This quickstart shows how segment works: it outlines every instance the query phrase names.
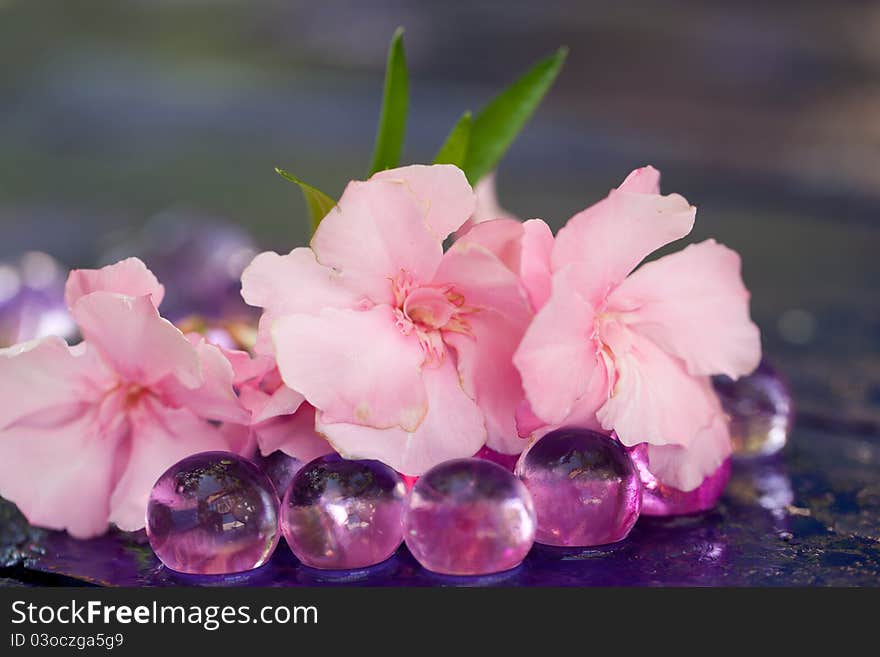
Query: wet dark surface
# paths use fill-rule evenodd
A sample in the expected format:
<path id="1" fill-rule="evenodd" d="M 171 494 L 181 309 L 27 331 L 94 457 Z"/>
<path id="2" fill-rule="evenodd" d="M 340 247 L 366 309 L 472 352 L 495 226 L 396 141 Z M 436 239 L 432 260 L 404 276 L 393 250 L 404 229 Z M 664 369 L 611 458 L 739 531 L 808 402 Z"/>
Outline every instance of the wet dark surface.
<path id="1" fill-rule="evenodd" d="M 87 541 L 74 540 L 65 534 L 29 528 L 13 509 L 4 506 L 0 534 L 0 585 L 45 585 L 92 584 L 105 586 L 228 585 L 277 586 L 344 585 L 401 586 L 576 586 L 673 585 L 720 586 L 843 585 L 872 586 L 880 584 L 880 440 L 871 436 L 820 431 L 798 426 L 781 458 L 736 464 L 725 498 L 715 510 L 699 515 L 666 519 L 642 517 L 626 541 L 601 549 L 573 550 L 536 546 L 519 569 L 487 577 L 450 577 L 435 575 L 421 568 L 403 547 L 391 560 L 368 570 L 336 572 L 319 571 L 300 565 L 282 542 L 268 565 L 251 573 L 221 577 L 184 576 L 169 571 L 157 561 L 143 537 L 113 534 Z"/>

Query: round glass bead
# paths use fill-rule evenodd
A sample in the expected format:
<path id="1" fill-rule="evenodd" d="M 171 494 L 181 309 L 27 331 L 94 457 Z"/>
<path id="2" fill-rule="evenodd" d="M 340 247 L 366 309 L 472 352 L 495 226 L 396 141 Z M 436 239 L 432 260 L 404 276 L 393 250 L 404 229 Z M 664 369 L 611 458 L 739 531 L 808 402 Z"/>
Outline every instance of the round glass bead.
<path id="1" fill-rule="evenodd" d="M 546 545 L 577 547 L 596 546 L 618 542 L 627 536 L 638 518 L 641 506 L 641 484 L 635 467 L 625 450 L 618 442 L 600 433 L 581 428 L 564 428 L 550 432 L 532 444 L 521 456 L 516 467 L 516 473 L 528 488 L 534 501 L 538 521 L 536 541 Z"/>
<path id="2" fill-rule="evenodd" d="M 713 378 L 714 388 L 729 419 L 730 433 L 734 454 L 738 456 L 767 456 L 778 452 L 784 447 L 793 422 L 793 407 L 791 395 L 785 382 L 772 366 L 763 360 L 753 374 L 735 380 L 721 376 Z"/>
<path id="3" fill-rule="evenodd" d="M 512 569 L 520 564 L 529 551 L 534 541 L 536 522 L 535 511 L 528 491 L 513 474 L 499 465 L 483 459 L 468 458 L 448 461 L 436 466 L 421 476 L 412 489 L 405 521 L 405 541 L 411 553 L 424 567 L 434 572 L 451 575 L 483 575 Z"/>
<path id="4" fill-rule="evenodd" d="M 643 443 L 629 449 L 629 454 L 637 469 L 643 485 L 642 505 L 641 514 L 648 516 L 663 516 L 684 515 L 702 512 L 713 508 L 721 496 L 730 477 L 731 463 L 728 457 L 715 472 L 705 478 L 701 485 L 694 490 L 685 492 L 661 483 L 649 469 L 648 445 Z"/>
<path id="5" fill-rule="evenodd" d="M 406 499 L 406 490 L 402 479 L 394 470 L 376 460 L 347 460 L 334 453 L 312 460 L 296 473 L 282 503 L 282 530 L 292 551 L 303 564 L 318 569 L 355 569 L 375 565 L 389 558 L 402 543 L 402 525 Z"/>
<path id="6" fill-rule="evenodd" d="M 278 496 L 270 480 L 252 463 L 230 452 L 205 452 L 185 458 L 167 470 L 158 480 L 152 489 L 147 508 L 146 529 L 151 547 L 160 560 L 170 569 L 184 573 L 209 575 L 235 573 L 259 567 L 269 559 L 280 537 Z"/>

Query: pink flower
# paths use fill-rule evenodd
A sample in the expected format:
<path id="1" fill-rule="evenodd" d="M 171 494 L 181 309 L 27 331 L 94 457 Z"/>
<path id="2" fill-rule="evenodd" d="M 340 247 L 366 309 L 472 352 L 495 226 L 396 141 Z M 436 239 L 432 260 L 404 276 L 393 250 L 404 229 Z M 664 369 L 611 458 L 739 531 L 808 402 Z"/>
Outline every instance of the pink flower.
<path id="1" fill-rule="evenodd" d="M 498 201 L 496 187 L 496 173 L 493 171 L 478 181 L 474 188 L 475 200 L 475 208 L 471 216 L 456 232 L 456 239 L 466 234 L 474 225 L 481 223 L 498 219 L 506 219 L 519 221 L 517 217 L 503 208 Z"/>
<path id="2" fill-rule="evenodd" d="M 261 322 L 260 351 L 274 351 L 283 381 L 316 408 L 316 427 L 344 457 L 379 459 L 405 474 L 416 475 L 446 459 L 472 455 L 486 442 L 503 452 L 520 451 L 524 442 L 515 435 L 514 410 L 522 394 L 518 378 L 505 376 L 505 367 L 531 315 L 527 294 L 517 277 L 495 254 L 477 243 L 457 243 L 444 255 L 442 241 L 472 215 L 476 200 L 461 171 L 450 165 L 404 167 L 379 173 L 366 182 L 350 182 L 338 204 L 322 221 L 308 248 L 297 248 L 285 257 L 269 252 L 258 255 L 242 276 L 243 296 L 248 303 L 266 309 Z M 506 352 L 506 359 L 496 360 L 496 351 Z"/>
<path id="3" fill-rule="evenodd" d="M 614 430 L 624 445 L 648 442 L 651 470 L 668 485 L 690 491 L 719 465 L 730 452 L 726 423 L 707 377 L 716 373 L 736 377 L 752 372 L 760 358 L 760 333 L 749 317 L 748 293 L 740 277 L 739 255 L 710 239 L 635 269 L 641 260 L 657 249 L 690 233 L 696 211 L 681 195 L 659 195 L 659 173 L 650 166 L 635 171 L 603 200 L 574 216 L 557 236 L 551 255 L 552 291 L 525 334 L 513 360 L 522 377 L 528 405 L 519 412 L 520 427 L 526 434 L 540 425 L 580 424 Z"/>
<path id="4" fill-rule="evenodd" d="M 328 442 L 315 432 L 315 410 L 302 395 L 284 385 L 274 361 L 271 357 L 259 356 L 252 359 L 245 351 L 226 351 L 226 355 L 235 370 L 235 385 L 242 403 L 251 413 L 251 425 L 242 428 L 247 432 L 248 453 L 252 453 L 256 447 L 264 457 L 279 450 L 303 462 L 307 462 L 334 451 Z"/>
<path id="5" fill-rule="evenodd" d="M 85 340 L 72 348 L 57 336 L 28 342 L 0 351 L 0 398 L 7 400 L 0 408 L 0 494 L 16 503 L 31 523 L 55 529 L 66 529 L 77 538 L 101 534 L 111 521 L 125 531 L 142 528 L 149 491 L 161 472 L 181 458 L 205 450 L 230 449 L 230 443 L 215 422 L 248 423 L 250 414 L 239 402 L 232 388 L 233 369 L 218 348 L 195 336 L 188 338 L 156 311 L 165 290 L 140 260 L 131 258 L 99 270 L 71 271 L 66 288 L 65 300 Z"/>

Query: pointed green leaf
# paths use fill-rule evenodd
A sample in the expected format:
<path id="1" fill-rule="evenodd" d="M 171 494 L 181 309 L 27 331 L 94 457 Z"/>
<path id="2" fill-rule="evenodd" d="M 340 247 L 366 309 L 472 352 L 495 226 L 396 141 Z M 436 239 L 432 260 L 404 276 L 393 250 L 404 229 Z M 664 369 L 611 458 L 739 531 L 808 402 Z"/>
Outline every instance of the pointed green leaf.
<path id="1" fill-rule="evenodd" d="M 408 110 L 409 83 L 403 44 L 403 28 L 398 28 L 393 35 L 389 49 L 385 77 L 383 100 L 370 174 L 398 166 L 401 158 Z"/>
<path id="2" fill-rule="evenodd" d="M 306 202 L 312 225 L 313 231 L 316 230 L 321 221 L 337 203 L 334 200 L 319 190 L 304 182 L 288 172 L 282 169 L 276 167 L 275 171 L 284 178 L 298 185 L 302 192 Z"/>
<path id="3" fill-rule="evenodd" d="M 471 112 L 467 110 L 453 127 L 437 154 L 434 160 L 434 164 L 452 164 L 462 168 L 464 165 L 469 145 L 472 126 L 472 119 Z"/>
<path id="4" fill-rule="evenodd" d="M 464 170 L 472 185 L 494 168 L 513 142 L 536 109 L 558 75 L 567 55 L 567 48 L 563 47 L 550 56 L 542 60 L 497 96 L 474 117 Z"/>

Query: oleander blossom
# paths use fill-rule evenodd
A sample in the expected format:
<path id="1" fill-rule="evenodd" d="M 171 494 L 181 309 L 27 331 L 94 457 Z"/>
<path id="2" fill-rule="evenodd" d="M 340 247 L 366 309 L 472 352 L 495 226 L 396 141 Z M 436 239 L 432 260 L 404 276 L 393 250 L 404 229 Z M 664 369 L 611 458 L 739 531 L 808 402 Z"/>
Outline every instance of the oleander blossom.
<path id="1" fill-rule="evenodd" d="M 493 171 L 482 178 L 477 182 L 473 189 L 475 197 L 475 207 L 471 216 L 456 232 L 455 237 L 459 238 L 469 231 L 475 225 L 492 220 L 503 219 L 519 221 L 517 217 L 502 207 L 498 199 L 496 183 L 496 173 Z"/>
<path id="2" fill-rule="evenodd" d="M 632 270 L 651 252 L 690 233 L 696 212 L 681 195 L 659 195 L 659 173 L 649 166 L 635 171 L 603 200 L 572 217 L 557 236 L 550 255 L 551 291 L 530 325 L 514 357 L 528 403 L 519 409 L 518 417 L 521 434 L 569 424 L 613 430 L 625 446 L 647 443 L 651 470 L 663 483 L 685 491 L 694 489 L 725 460 L 731 451 L 727 424 L 708 377 L 719 373 L 735 378 L 751 372 L 760 361 L 760 334 L 749 316 L 748 293 L 741 280 L 739 255 L 710 239 Z"/>
<path id="3" fill-rule="evenodd" d="M 228 425 L 226 429 L 233 435 L 238 435 L 237 442 L 246 446 L 243 451 L 244 456 L 252 456 L 257 450 L 264 457 L 278 450 L 304 463 L 334 451 L 327 441 L 315 432 L 315 409 L 305 400 L 304 396 L 284 385 L 273 358 L 263 355 L 252 357 L 246 351 L 224 350 L 225 355 L 231 364 L 235 374 L 233 382 L 242 404 L 251 414 L 250 425 Z"/>
<path id="4" fill-rule="evenodd" d="M 488 249 L 474 242 L 458 242 L 444 254 L 443 241 L 474 213 L 475 197 L 462 172 L 452 165 L 412 166 L 380 172 L 367 181 L 351 181 L 334 209 L 323 219 L 308 248 L 298 248 L 283 256 L 272 252 L 260 253 L 242 275 L 242 295 L 249 304 L 263 308 L 257 352 L 274 353 L 282 380 L 316 408 L 316 429 L 346 458 L 375 458 L 408 475 L 417 475 L 447 459 L 473 455 L 484 443 L 504 453 L 518 453 L 526 443 L 515 434 L 515 409 L 524 395 L 510 359 L 533 313 L 526 292 L 517 275 Z"/>
<path id="5" fill-rule="evenodd" d="M 111 522 L 128 531 L 142 528 L 149 492 L 163 471 L 182 458 L 206 450 L 239 450 L 242 446 L 230 440 L 220 423 L 249 425 L 250 417 L 233 390 L 233 368 L 220 350 L 197 335 L 186 336 L 157 311 L 165 290 L 140 260 L 131 258 L 98 270 L 76 270 L 69 274 L 64 298 L 84 340 L 72 347 L 56 336 L 30 341 L 0 351 L 0 396 L 7 401 L 0 409 L 0 495 L 14 502 L 33 525 L 65 530 L 79 539 L 102 534 Z"/>

